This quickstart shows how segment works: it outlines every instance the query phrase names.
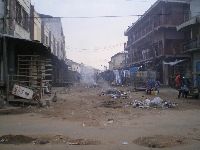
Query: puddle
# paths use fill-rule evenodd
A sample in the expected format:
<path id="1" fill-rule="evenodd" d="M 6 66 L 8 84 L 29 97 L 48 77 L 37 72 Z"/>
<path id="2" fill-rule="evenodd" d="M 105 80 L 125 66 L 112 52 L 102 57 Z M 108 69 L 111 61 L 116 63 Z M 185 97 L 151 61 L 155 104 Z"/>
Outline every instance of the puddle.
<path id="1" fill-rule="evenodd" d="M 159 135 L 154 135 L 156 136 L 146 137 L 142 137 L 138 138 L 133 141 L 135 144 L 151 148 L 163 148 L 172 147 L 180 145 L 186 144 L 186 138 L 182 137 L 169 136 Z"/>

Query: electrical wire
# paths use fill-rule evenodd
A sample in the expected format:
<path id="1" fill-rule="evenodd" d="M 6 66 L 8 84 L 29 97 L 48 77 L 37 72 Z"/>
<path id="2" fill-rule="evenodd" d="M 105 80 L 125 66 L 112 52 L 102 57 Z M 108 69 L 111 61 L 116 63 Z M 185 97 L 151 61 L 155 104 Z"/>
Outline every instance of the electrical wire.
<path id="1" fill-rule="evenodd" d="M 49 19 L 88 19 L 103 18 L 118 18 L 133 17 L 149 16 L 165 16 L 172 15 L 172 13 L 168 13 L 164 14 L 163 13 L 159 13 L 157 14 L 153 14 L 149 15 L 143 14 L 144 15 L 138 14 L 126 15 L 122 16 L 124 15 L 113 15 L 97 16 L 57 16 L 59 17 L 48 16 L 32 17 L 25 17 L 30 19 L 33 18 Z M 6 19 L 11 19 L 22 18 L 26 18 L 24 17 L 6 17 Z M 189 14 L 189 12 L 186 12 L 182 13 L 176 13 L 176 15 L 178 14 L 182 15 L 185 14 Z M 193 12 L 196 13 L 200 13 L 200 12 Z M 2 18 L 0 18 L 0 19 L 4 19 Z"/>

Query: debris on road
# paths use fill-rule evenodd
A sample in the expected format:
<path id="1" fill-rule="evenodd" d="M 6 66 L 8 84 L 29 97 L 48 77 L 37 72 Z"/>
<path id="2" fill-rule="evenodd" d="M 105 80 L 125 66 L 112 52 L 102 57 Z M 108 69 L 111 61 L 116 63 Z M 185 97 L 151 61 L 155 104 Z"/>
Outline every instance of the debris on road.
<path id="1" fill-rule="evenodd" d="M 111 96 L 113 99 L 122 98 L 123 99 L 127 99 L 128 97 L 127 93 L 123 91 L 120 91 L 116 89 L 111 89 L 101 92 L 100 96 L 105 95 Z"/>
<path id="2" fill-rule="evenodd" d="M 112 124 L 114 121 L 114 119 L 108 119 L 107 122 L 108 124 Z"/>
<path id="3" fill-rule="evenodd" d="M 122 104 L 119 104 L 118 101 L 112 100 L 108 101 L 101 102 L 103 103 L 99 106 L 101 107 L 110 108 L 114 108 L 114 109 L 118 108 L 122 108 Z"/>
<path id="4" fill-rule="evenodd" d="M 99 141 L 93 140 L 77 139 L 73 140 L 68 140 L 70 141 L 66 143 L 68 144 L 71 145 L 98 145 L 101 143 Z"/>
<path id="5" fill-rule="evenodd" d="M 127 141 L 123 141 L 122 144 L 123 145 L 128 145 L 128 142 Z"/>
<path id="6" fill-rule="evenodd" d="M 132 105 L 134 108 L 150 108 L 148 107 L 157 108 L 164 108 L 162 109 L 169 108 L 173 108 L 177 106 L 177 104 L 170 101 L 168 101 L 164 100 L 159 97 L 155 97 L 154 99 L 150 100 L 149 99 L 143 100 L 133 100 Z"/>

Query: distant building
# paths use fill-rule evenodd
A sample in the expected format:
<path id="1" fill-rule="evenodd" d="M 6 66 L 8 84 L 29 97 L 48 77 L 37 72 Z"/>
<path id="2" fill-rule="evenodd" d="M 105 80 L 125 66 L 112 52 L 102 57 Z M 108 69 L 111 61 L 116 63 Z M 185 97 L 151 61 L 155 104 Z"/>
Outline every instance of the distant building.
<path id="1" fill-rule="evenodd" d="M 66 63 L 69 67 L 68 66 L 69 70 L 74 71 L 80 73 L 81 73 L 81 70 L 82 64 L 80 64 L 71 60 L 67 59 L 65 61 Z"/>
<path id="2" fill-rule="evenodd" d="M 184 54 L 188 54 L 191 56 L 191 60 L 190 62 L 192 70 L 191 68 L 191 70 L 193 77 L 195 86 L 198 85 L 200 86 L 200 10 L 200 1 L 198 0 L 190 0 L 190 18 L 185 22 L 177 27 L 178 31 L 182 31 L 183 32 L 185 36 L 185 40 L 183 46 L 183 52 Z"/>
<path id="3" fill-rule="evenodd" d="M 182 53 L 182 46 L 181 44 L 184 38 L 184 34 L 176 30 L 176 26 L 181 24 L 188 19 L 189 5 L 186 1 L 182 0 L 158 0 L 144 13 L 145 14 L 141 17 L 134 23 L 129 27 L 125 33 L 125 36 L 128 36 L 128 40 L 126 45 L 125 50 L 128 51 L 128 55 L 127 62 L 129 67 L 134 66 L 143 66 L 144 69 L 149 70 L 153 70 L 157 71 L 158 77 L 161 82 L 167 85 L 169 84 L 170 77 L 173 72 L 169 66 L 162 62 L 179 62 L 176 60 L 184 60 L 188 57 Z M 187 64 L 183 67 L 188 67 Z"/>
<path id="4" fill-rule="evenodd" d="M 123 68 L 125 65 L 126 60 L 127 56 L 127 53 L 123 53 L 125 52 L 121 53 L 123 52 L 119 53 L 118 53 L 111 57 L 111 61 L 109 63 L 109 70 L 118 69 Z"/>
<path id="5" fill-rule="evenodd" d="M 24 39 L 30 39 L 30 31 L 29 24 L 30 18 L 29 20 L 30 14 L 31 4 L 31 0 L 0 0 L 0 16 L 1 18 L 4 17 L 4 19 L 1 19 L 0 24 L 0 33 L 5 33 L 13 36 L 16 37 Z"/>
<path id="6" fill-rule="evenodd" d="M 42 43 L 43 43 L 47 46 L 51 48 L 51 52 L 60 59 L 64 60 L 65 58 L 65 37 L 63 33 L 62 23 L 60 18 L 55 18 L 51 16 L 42 14 L 40 14 L 40 15 L 42 22 Z"/>

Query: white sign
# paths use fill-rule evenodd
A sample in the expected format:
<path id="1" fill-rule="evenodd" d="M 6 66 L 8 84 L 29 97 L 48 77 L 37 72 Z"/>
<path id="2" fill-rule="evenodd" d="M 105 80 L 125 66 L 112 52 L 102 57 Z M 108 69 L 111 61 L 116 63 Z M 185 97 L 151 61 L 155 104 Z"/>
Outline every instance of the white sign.
<path id="1" fill-rule="evenodd" d="M 20 86 L 15 84 L 12 91 L 12 94 L 26 99 L 30 99 L 28 100 L 32 99 L 33 95 L 33 91 L 30 89 Z"/>

